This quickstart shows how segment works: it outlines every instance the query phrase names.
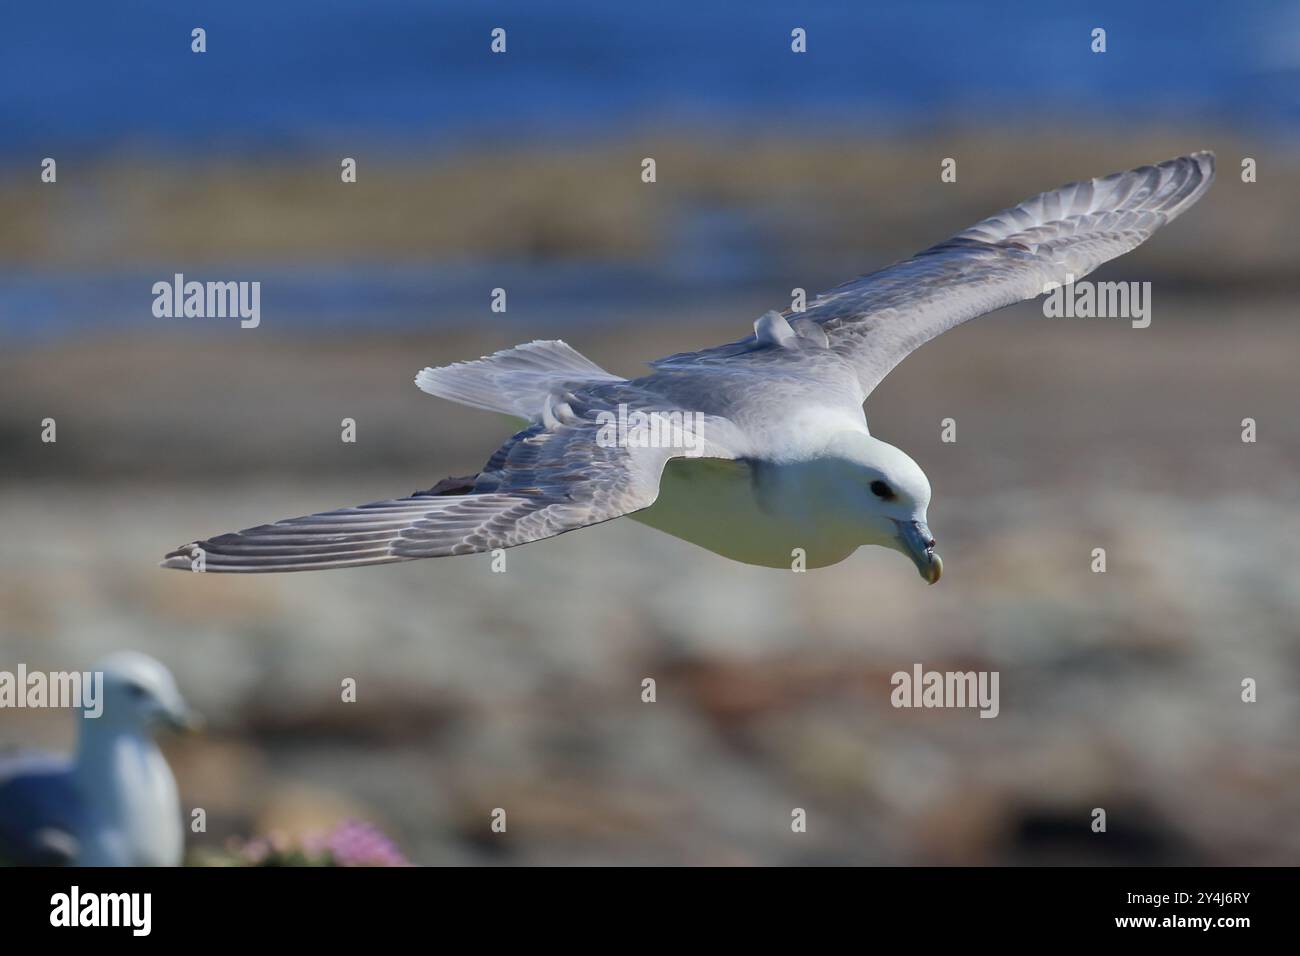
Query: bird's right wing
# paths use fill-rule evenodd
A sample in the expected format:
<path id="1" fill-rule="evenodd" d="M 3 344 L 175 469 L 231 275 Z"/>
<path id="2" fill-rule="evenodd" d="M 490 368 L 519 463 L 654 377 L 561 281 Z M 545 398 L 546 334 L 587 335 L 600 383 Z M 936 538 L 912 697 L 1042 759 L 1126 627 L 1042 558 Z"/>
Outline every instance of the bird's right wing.
<path id="1" fill-rule="evenodd" d="M 601 522 L 649 506 L 657 497 L 659 476 L 667 456 L 633 454 L 631 449 L 602 448 L 595 443 L 595 427 L 563 427 L 551 431 L 538 424 L 516 435 L 492 460 L 497 463 L 452 492 L 438 490 L 276 522 L 185 544 L 165 556 L 162 567 L 213 572 L 267 572 L 313 570 L 386 563 L 507 548 Z"/>
<path id="2" fill-rule="evenodd" d="M 679 441 L 650 442 L 617 427 L 619 405 L 642 399 L 631 384 L 617 380 L 578 394 L 556 395 L 540 421 L 513 436 L 495 453 L 478 475 L 462 480 L 447 480 L 424 493 L 275 522 L 186 544 L 168 553 L 160 564 L 167 568 L 213 572 L 275 572 L 338 568 L 489 551 L 523 544 L 602 522 L 648 507 L 657 499 L 663 467 L 670 458 L 704 451 L 702 434 L 677 435 Z M 675 420 L 664 409 L 660 420 L 671 425 Z M 661 439 L 672 431 L 667 426 L 658 433 Z M 706 454 L 724 457 L 715 447 Z"/>

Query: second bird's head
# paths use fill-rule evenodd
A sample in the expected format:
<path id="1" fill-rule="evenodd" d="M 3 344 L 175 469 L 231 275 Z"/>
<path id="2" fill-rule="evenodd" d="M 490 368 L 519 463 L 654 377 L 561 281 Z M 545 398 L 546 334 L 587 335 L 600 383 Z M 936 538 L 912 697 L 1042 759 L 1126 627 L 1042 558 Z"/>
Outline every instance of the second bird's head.
<path id="1" fill-rule="evenodd" d="M 154 658 L 134 651 L 117 651 L 103 658 L 93 669 L 103 673 L 103 713 L 95 722 L 107 728 L 117 728 L 149 732 L 161 727 L 182 731 L 196 730 L 202 721 L 186 702 L 169 670 Z"/>

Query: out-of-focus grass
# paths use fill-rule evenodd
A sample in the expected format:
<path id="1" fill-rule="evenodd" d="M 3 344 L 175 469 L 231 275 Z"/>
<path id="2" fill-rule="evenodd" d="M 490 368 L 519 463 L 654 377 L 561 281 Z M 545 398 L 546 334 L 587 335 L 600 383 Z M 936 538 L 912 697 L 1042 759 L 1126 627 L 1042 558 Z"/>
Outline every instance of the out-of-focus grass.
<path id="1" fill-rule="evenodd" d="M 36 173 L 28 168 L 0 170 L 0 204 L 6 211 L 6 228 L 0 236 L 0 266 L 87 269 L 166 262 L 391 262 L 523 257 L 634 260 L 671 251 L 680 218 L 714 209 L 747 210 L 750 222 L 793 268 L 829 259 L 851 269 L 877 255 L 901 256 L 1029 195 L 1073 179 L 1099 175 L 1206 147 L 1219 152 L 1220 184 L 1197 209 L 1198 228 L 1164 236 L 1141 254 L 1149 272 L 1179 273 L 1190 249 L 1198 250 L 1196 281 L 1292 282 L 1299 230 L 1292 212 L 1300 203 L 1300 154 L 1287 149 L 1187 131 L 1149 131 L 1126 139 L 1072 132 L 963 133 L 932 139 L 733 137 L 668 133 L 602 143 L 503 149 L 493 146 L 420 156 L 390 153 L 358 154 L 358 182 L 341 184 L 338 155 L 306 154 L 245 161 L 185 159 L 139 151 L 85 165 L 64 164 L 58 185 L 35 188 Z M 1260 182 L 1244 185 L 1239 176 L 1242 156 L 1260 157 Z M 939 183 L 940 161 L 949 156 L 958 162 L 957 183 Z M 641 183 L 641 159 L 656 158 L 658 182 Z"/>

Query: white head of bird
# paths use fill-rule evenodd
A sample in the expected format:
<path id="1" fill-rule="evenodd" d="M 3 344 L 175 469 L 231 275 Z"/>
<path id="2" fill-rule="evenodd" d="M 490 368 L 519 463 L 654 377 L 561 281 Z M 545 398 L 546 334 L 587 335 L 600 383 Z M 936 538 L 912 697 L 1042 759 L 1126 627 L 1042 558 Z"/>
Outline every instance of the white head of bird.
<path id="1" fill-rule="evenodd" d="M 903 451 L 864 432 L 845 431 L 833 438 L 819 464 L 818 493 L 826 496 L 825 505 L 842 519 L 846 515 L 854 516 L 844 533 L 855 535 L 859 544 L 880 546 L 899 551 L 912 561 L 923 579 L 932 584 L 938 581 L 943 569 L 942 560 L 935 551 L 935 539 L 928 526 L 927 511 L 931 496 L 930 482 L 918 464 Z"/>
<path id="2" fill-rule="evenodd" d="M 149 656 L 133 651 L 117 651 L 103 658 L 94 669 L 103 673 L 103 714 L 87 722 L 102 730 L 131 731 L 146 735 L 162 727 L 179 730 L 194 729 L 198 719 L 184 699 L 170 671 L 163 665 Z"/>

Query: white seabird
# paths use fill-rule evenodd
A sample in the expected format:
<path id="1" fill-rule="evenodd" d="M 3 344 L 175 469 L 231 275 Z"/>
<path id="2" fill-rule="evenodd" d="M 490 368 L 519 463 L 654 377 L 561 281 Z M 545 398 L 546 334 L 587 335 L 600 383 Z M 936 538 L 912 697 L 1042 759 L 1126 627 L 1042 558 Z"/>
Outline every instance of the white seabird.
<path id="1" fill-rule="evenodd" d="M 625 516 L 744 563 L 789 569 L 799 548 L 809 569 L 837 563 L 864 544 L 894 548 L 911 558 L 925 580 L 934 584 L 943 569 L 926 519 L 931 483 L 906 453 L 870 436 L 862 405 L 874 388 L 909 352 L 961 322 L 1080 279 L 1103 263 L 1133 249 L 1200 199 L 1214 180 L 1214 154 L 1202 152 L 1063 187 L 1013 206 L 918 254 L 821 295 L 801 313 L 767 313 L 756 322 L 754 334 L 733 343 L 656 360 L 649 375 L 629 380 L 607 373 L 561 341 L 535 341 L 474 361 L 420 371 L 415 382 L 422 390 L 458 403 L 517 416 L 530 422 L 495 452 L 478 475 L 447 480 L 412 496 L 290 519 L 189 543 L 165 555 L 163 567 L 224 572 L 294 571 L 358 566 L 503 549 Z M 611 431 L 609 422 L 632 417 L 635 427 Z"/>
<path id="2" fill-rule="evenodd" d="M 184 841 L 182 816 L 175 780 L 151 733 L 162 724 L 185 730 L 196 723 L 167 668 L 151 657 L 131 651 L 113 653 L 92 669 L 103 673 L 103 712 L 97 717 L 82 715 L 76 753 L 72 759 L 46 754 L 19 755 L 0 760 L 0 863 L 30 865 L 126 866 L 176 866 L 181 863 Z"/>

